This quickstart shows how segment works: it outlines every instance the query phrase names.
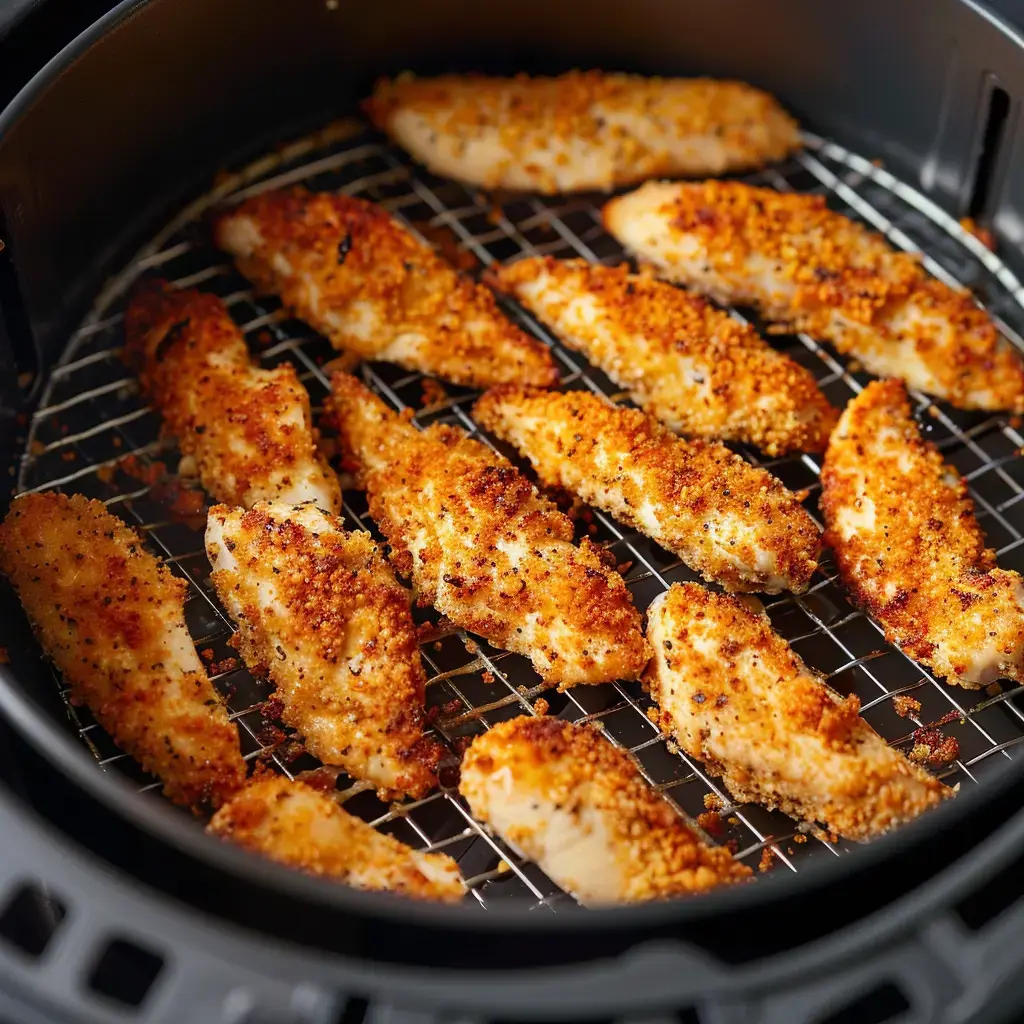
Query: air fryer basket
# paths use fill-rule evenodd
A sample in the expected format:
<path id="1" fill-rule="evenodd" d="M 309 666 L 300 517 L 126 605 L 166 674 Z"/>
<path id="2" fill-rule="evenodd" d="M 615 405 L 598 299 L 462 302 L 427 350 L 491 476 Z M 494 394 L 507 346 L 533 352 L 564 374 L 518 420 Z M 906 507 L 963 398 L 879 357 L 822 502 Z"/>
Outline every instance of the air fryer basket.
<path id="1" fill-rule="evenodd" d="M 973 288 L 1018 345 L 1024 320 L 1019 208 L 1017 98 L 1024 93 L 1024 51 L 1004 28 L 968 3 L 939 2 L 922 25 L 911 2 L 824 11 L 812 3 L 638 4 L 521 4 L 507 15 L 461 3 L 291 4 L 155 0 L 122 6 L 46 71 L 0 121 L 0 370 L 17 491 L 57 487 L 103 498 L 191 583 L 187 619 L 200 649 L 209 652 L 251 758 L 276 737 L 261 704 L 270 691 L 229 660 L 230 624 L 211 594 L 198 524 L 171 508 L 174 497 L 149 472 L 177 461 L 119 358 L 124 294 L 143 273 L 222 294 L 264 366 L 292 360 L 319 407 L 330 346 L 251 289 L 210 245 L 203 219 L 210 206 L 271 186 L 298 183 L 371 197 L 473 268 L 537 252 L 617 263 L 623 255 L 599 225 L 600 197 L 495 199 L 429 175 L 350 117 L 375 73 L 403 69 L 603 65 L 647 71 L 731 74 L 774 90 L 809 126 L 806 153 L 748 179 L 782 189 L 816 192 L 924 258 L 933 275 Z M 726 807 L 713 837 L 772 874 L 749 888 L 676 904 L 584 915 L 534 866 L 478 825 L 450 786 L 420 802 L 388 807 L 351 785 L 345 807 L 413 845 L 452 853 L 470 882 L 473 908 L 415 907 L 302 879 L 206 840 L 190 821 L 141 791 L 153 789 L 45 668 L 8 593 L 0 640 L 10 650 L 0 704 L 13 730 L 3 774 L 20 785 L 20 804 L 0 804 L 0 824 L 13 855 L 0 872 L 0 928 L 21 916 L 13 943 L 37 958 L 19 966 L 17 988 L 49 990 L 52 1003 L 95 1015 L 138 999 L 139 1019 L 354 1020 L 364 1013 L 457 1013 L 506 1019 L 681 1014 L 681 1020 L 823 1020 L 845 1006 L 850 1020 L 970 1020 L 982 995 L 995 1001 L 1020 959 L 1006 950 L 1019 888 L 987 886 L 1013 853 L 1021 786 L 1013 756 L 1024 735 L 1024 687 L 976 695 L 936 681 L 884 642 L 877 627 L 847 603 L 827 559 L 807 596 L 769 599 L 772 621 L 841 693 L 857 692 L 872 726 L 907 749 L 932 725 L 957 741 L 958 753 L 939 773 L 962 789 L 959 800 L 865 850 L 826 841 L 759 807 Z M 638 685 L 583 686 L 559 697 L 543 689 L 523 659 L 441 633 L 423 646 L 437 728 L 450 745 L 545 698 L 562 718 L 596 721 L 691 818 L 722 792 L 697 764 L 675 753 L 648 721 Z M 1024 438 L 1007 417 L 959 413 L 916 396 L 923 429 L 969 479 L 983 525 L 1005 568 L 1024 569 Z M 641 609 L 671 582 L 695 577 L 656 546 L 596 513 L 588 531 L 614 552 Z M 442 420 L 473 429 L 466 390 L 426 395 L 421 376 L 374 364 L 363 375 L 396 408 L 412 406 L 421 425 Z M 804 335 L 779 340 L 842 406 L 869 378 Z M 763 463 L 816 509 L 818 458 L 804 455 Z M 555 344 L 564 385 L 619 396 L 604 377 Z M 26 817 L 29 805 L 88 853 L 73 861 Z M 996 229 L 999 257 L 957 222 L 967 212 Z M 345 492 L 348 525 L 373 530 L 359 495 Z M 282 746 L 268 755 L 288 775 L 312 766 Z M 912 694 L 924 707 L 909 721 L 892 712 L 893 695 Z M 124 872 L 172 897 L 125 891 Z M 544 330 L 511 303 L 506 311 L 548 342 Z M 296 956 L 280 939 L 332 951 Z M 874 28 L 883 23 L 892 42 L 879 49 Z M 0 990 L 10 951 L 0 940 Z"/>

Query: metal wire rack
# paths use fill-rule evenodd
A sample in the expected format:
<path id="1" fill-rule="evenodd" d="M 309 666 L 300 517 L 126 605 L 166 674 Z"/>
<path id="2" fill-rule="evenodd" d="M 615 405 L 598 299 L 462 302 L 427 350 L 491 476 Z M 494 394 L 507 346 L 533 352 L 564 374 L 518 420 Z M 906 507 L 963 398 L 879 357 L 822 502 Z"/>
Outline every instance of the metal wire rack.
<path id="1" fill-rule="evenodd" d="M 291 360 L 310 392 L 316 416 L 328 387 L 323 364 L 335 355 L 326 341 L 268 299 L 256 297 L 202 230 L 203 212 L 223 200 L 300 182 L 313 189 L 337 189 L 377 201 L 444 252 L 478 266 L 541 253 L 618 263 L 624 254 L 600 226 L 601 197 L 513 198 L 499 202 L 416 168 L 399 152 L 355 123 L 343 120 L 226 178 L 162 229 L 104 289 L 50 376 L 31 422 L 17 490 L 59 489 L 97 497 L 146 534 L 151 545 L 190 586 L 186 609 L 190 629 L 239 726 L 247 758 L 268 757 L 289 777 L 317 765 L 306 753 L 290 761 L 281 747 L 267 749 L 273 726 L 262 707 L 271 689 L 230 658 L 232 625 L 210 587 L 200 520 L 180 512 L 152 473 L 161 464 L 176 468 L 178 454 L 160 435 L 160 420 L 144 403 L 120 357 L 123 297 L 138 276 L 155 272 L 179 285 L 207 289 L 223 297 L 263 366 Z M 692 822 L 705 810 L 708 793 L 722 808 L 711 822 L 711 840 L 729 845 L 739 857 L 796 872 L 811 859 L 843 854 L 848 847 L 757 806 L 730 806 L 728 796 L 699 764 L 679 753 L 645 717 L 649 701 L 635 682 L 578 687 L 561 696 L 546 690 L 525 660 L 459 633 L 436 631 L 421 647 L 429 677 L 428 705 L 440 709 L 434 728 L 456 752 L 466 739 L 508 717 L 531 712 L 542 692 L 552 713 L 569 720 L 599 722 L 609 740 L 627 749 L 642 771 Z M 807 594 L 766 600 L 772 623 L 840 694 L 858 693 L 866 719 L 889 741 L 907 748 L 917 740 L 916 729 L 936 723 L 957 740 L 958 756 L 936 770 L 950 785 L 977 783 L 1024 739 L 1024 686 L 980 695 L 940 683 L 884 641 L 879 628 L 846 600 L 827 558 Z M 1017 345 L 1024 320 L 1024 288 L 997 256 L 928 200 L 875 164 L 810 134 L 805 151 L 787 163 L 746 178 L 753 183 L 827 195 L 832 205 L 883 232 L 897 247 L 923 251 L 927 269 L 947 282 L 972 287 Z M 458 860 L 473 896 L 483 908 L 501 898 L 552 911 L 573 902 L 535 866 L 481 826 L 450 786 L 416 802 L 385 806 L 362 786 L 340 777 L 338 794 L 348 810 L 416 847 L 447 852 Z M 981 519 L 1004 567 L 1024 569 L 1024 464 L 1019 424 L 1002 416 L 956 412 L 916 395 L 923 430 L 968 479 Z M 696 578 L 683 564 L 651 542 L 596 511 L 580 527 L 613 551 L 640 610 L 671 583 Z M 420 426 L 443 419 L 483 436 L 467 414 L 475 393 L 447 386 L 443 397 L 424 389 L 421 375 L 374 363 L 361 369 L 368 383 L 396 408 L 411 407 Z M 772 340 L 813 372 L 831 401 L 842 406 L 869 378 L 804 334 Z M 105 770 L 124 771 L 148 791 L 159 786 L 116 748 L 87 712 L 66 702 L 69 722 Z M 506 312 L 553 347 L 567 388 L 586 388 L 623 400 L 605 377 L 559 344 L 517 306 L 505 302 Z M 746 458 L 773 471 L 792 490 L 805 492 L 808 510 L 816 517 L 819 459 L 805 454 L 762 463 L 754 450 L 738 448 Z M 361 495 L 347 488 L 343 513 L 348 526 L 376 532 Z M 895 714 L 891 697 L 912 694 L 922 708 L 908 719 Z"/>

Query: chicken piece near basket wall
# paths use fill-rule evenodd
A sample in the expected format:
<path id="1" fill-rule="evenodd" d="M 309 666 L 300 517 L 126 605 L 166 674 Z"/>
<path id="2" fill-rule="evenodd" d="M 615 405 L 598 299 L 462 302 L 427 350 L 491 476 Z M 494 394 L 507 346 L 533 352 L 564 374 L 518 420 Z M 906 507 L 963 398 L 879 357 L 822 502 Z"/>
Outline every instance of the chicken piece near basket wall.
<path id="1" fill-rule="evenodd" d="M 874 382 L 848 404 L 831 439 L 823 464 L 821 504 L 826 523 L 825 541 L 834 550 L 841 579 L 857 603 L 882 625 L 889 641 L 951 683 L 978 689 L 1002 677 L 1024 683 L 1024 581 L 1018 573 L 997 568 L 994 551 L 988 549 L 966 486 L 953 466 L 945 464 L 940 453 L 922 439 L 903 384 L 897 381 Z"/>
<path id="2" fill-rule="evenodd" d="M 444 853 L 422 853 L 377 830 L 340 807 L 334 798 L 301 782 L 267 774 L 250 782 L 239 794 L 216 813 L 207 828 L 211 834 L 300 871 L 366 890 L 393 892 L 413 898 L 449 902 L 459 901 L 466 892 L 456 863 Z"/>
<path id="3" fill-rule="evenodd" d="M 677 585 L 655 599 L 648 611 L 647 636 L 655 653 L 644 680 L 657 705 L 649 715 L 658 728 L 676 739 L 686 754 L 703 762 L 711 774 L 721 776 L 736 802 L 758 802 L 833 830 L 852 840 L 866 840 L 913 818 L 953 795 L 953 791 L 885 742 L 860 715 L 857 696 L 838 697 L 772 628 L 768 617 L 737 598 L 717 594 L 693 583 Z"/>
<path id="4" fill-rule="evenodd" d="M 265 671 L 277 688 L 276 695 L 283 705 L 282 720 L 302 733 L 306 750 L 327 764 L 342 767 L 351 777 L 372 782 L 383 800 L 407 796 L 421 798 L 436 785 L 436 768 L 444 750 L 436 740 L 424 735 L 425 679 L 407 590 L 398 583 L 369 533 L 344 531 L 337 520 L 310 505 L 296 507 L 278 503 L 258 503 L 250 512 L 218 506 L 210 511 L 206 537 L 207 554 L 213 567 L 212 581 L 220 599 L 238 625 L 238 646 L 250 668 Z"/>
<path id="5" fill-rule="evenodd" d="M 559 377 L 548 348 L 511 323 L 499 309 L 489 289 L 456 270 L 382 208 L 361 198 L 294 189 L 258 194 L 220 216 L 215 229 L 217 245 L 235 257 L 238 268 L 262 290 L 278 294 L 287 308 L 326 336 L 336 348 L 364 359 L 386 361 L 466 385 L 485 387 L 510 381 L 552 387 Z"/>
<path id="6" fill-rule="evenodd" d="M 781 329 L 803 331 L 858 359 L 871 374 L 904 379 L 909 386 L 946 400 L 959 408 L 1024 411 L 1024 362 L 967 289 L 956 290 L 926 273 L 916 255 L 895 251 L 882 236 L 828 208 L 822 196 L 785 193 L 735 182 L 710 181 L 692 184 L 649 182 L 635 191 L 610 201 L 603 210 L 604 225 L 612 235 L 660 276 L 709 295 L 724 303 L 753 306 Z"/>
<path id="7" fill-rule="evenodd" d="M 774 456 L 795 451 L 823 451 L 838 415 L 823 395 L 810 371 L 768 345 L 754 330 L 696 296 L 645 275 L 631 274 L 627 266 L 607 267 L 582 261 L 547 258 L 523 259 L 498 269 L 490 278 L 497 287 L 515 297 L 568 347 L 581 353 L 649 413 L 680 434 L 749 443 Z"/>
<path id="8" fill-rule="evenodd" d="M 524 716 L 501 723 L 474 739 L 463 760 L 460 788 L 474 815 L 492 827 L 501 837 L 537 863 L 553 881 L 589 907 L 634 902 L 698 893 L 749 878 L 752 872 L 725 848 L 710 846 L 642 776 L 626 752 L 616 747 L 593 725 L 579 725 L 552 718 Z"/>
<path id="9" fill-rule="evenodd" d="M 798 128 L 773 97 L 742 82 L 650 77 L 594 71 L 574 71 L 555 77 L 492 78 L 477 75 L 419 78 L 406 74 L 394 80 L 382 79 L 365 106 L 373 122 L 436 174 L 483 187 L 532 191 L 549 194 L 589 190 L 607 190 L 656 176 L 707 176 L 756 167 L 782 158 L 801 146 Z"/>
<path id="10" fill-rule="evenodd" d="M 682 440 L 638 410 L 624 408 L 585 391 L 562 393 L 505 386 L 488 392 L 475 403 L 473 416 L 481 426 L 517 447 L 531 462 L 543 485 L 564 488 L 658 542 L 704 576 L 733 591 L 805 591 L 816 568 L 821 533 L 795 496 L 767 471 L 754 467 L 720 444 Z"/>
<path id="11" fill-rule="evenodd" d="M 622 577 L 603 563 L 595 546 L 586 538 L 576 546 L 571 522 L 502 456 L 456 427 L 436 424 L 421 432 L 350 375 L 335 374 L 326 406 L 368 492 L 370 512 L 389 541 L 396 569 L 412 579 L 419 601 L 433 605 L 453 622 L 497 645 L 527 656 L 545 681 L 562 686 L 638 677 L 649 656 L 637 613 Z"/>
<path id="12" fill-rule="evenodd" d="M 129 359 L 138 366 L 142 388 L 164 418 L 165 430 L 174 435 L 183 454 L 195 458 L 202 487 L 218 501 L 249 507 L 257 500 L 310 501 L 337 515 L 342 501 L 337 478 L 317 449 L 308 395 L 290 363 L 269 370 L 254 366 L 243 335 L 218 297 L 191 289 L 175 290 L 165 282 L 146 280 L 135 292 L 126 310 L 126 349 Z"/>
<path id="13" fill-rule="evenodd" d="M 117 745 L 162 781 L 166 797 L 201 814 L 207 805 L 218 806 L 243 784 L 246 774 L 237 729 L 207 675 L 186 628 L 183 609 L 186 585 L 145 549 L 141 537 L 94 499 L 49 492 L 25 494 L 15 499 L 0 530 L 0 568 L 15 587 L 39 641 L 71 689 L 71 701 L 86 704 Z"/>

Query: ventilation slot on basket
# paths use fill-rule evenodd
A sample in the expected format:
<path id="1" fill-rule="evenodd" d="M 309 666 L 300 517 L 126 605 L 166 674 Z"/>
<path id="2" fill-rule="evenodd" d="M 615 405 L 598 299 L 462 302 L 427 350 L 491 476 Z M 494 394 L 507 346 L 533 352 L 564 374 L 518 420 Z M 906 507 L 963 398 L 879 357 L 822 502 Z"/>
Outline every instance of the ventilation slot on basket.
<path id="1" fill-rule="evenodd" d="M 369 1004 L 367 999 L 360 997 L 351 997 L 347 1001 L 337 1019 L 335 1024 L 362 1024 L 368 1012 Z"/>
<path id="2" fill-rule="evenodd" d="M 886 982 L 872 989 L 837 1011 L 818 1020 L 816 1024 L 884 1024 L 910 1009 L 910 1004 L 904 995 L 894 984 Z"/>
<path id="3" fill-rule="evenodd" d="M 163 958 L 131 942 L 123 940 L 114 940 L 109 943 L 97 961 L 88 981 L 91 990 L 123 1005 L 133 1007 L 140 1006 L 154 984 L 164 965 Z"/>
<path id="4" fill-rule="evenodd" d="M 1022 857 L 956 905 L 953 909 L 965 926 L 974 931 L 980 930 L 1002 912 L 1015 905 L 1024 895 L 1024 857 Z"/>
<path id="5" fill-rule="evenodd" d="M 993 86 L 989 94 L 988 107 L 981 147 L 977 160 L 968 212 L 969 217 L 978 218 L 988 212 L 988 206 L 1010 109 L 1009 95 L 1005 90 L 997 86 Z"/>
<path id="6" fill-rule="evenodd" d="M 25 884 L 19 888 L 9 900 L 0 914 L 0 939 L 34 958 L 41 956 L 55 935 L 66 915 L 66 908 L 42 889 L 32 884 Z"/>

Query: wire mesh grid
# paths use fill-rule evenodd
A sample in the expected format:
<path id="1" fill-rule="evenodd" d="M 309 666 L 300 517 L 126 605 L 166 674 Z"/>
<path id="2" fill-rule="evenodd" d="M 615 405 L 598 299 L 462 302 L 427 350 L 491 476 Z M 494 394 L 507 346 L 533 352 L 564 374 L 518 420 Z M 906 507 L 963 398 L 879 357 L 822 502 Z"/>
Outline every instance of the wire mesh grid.
<path id="1" fill-rule="evenodd" d="M 153 549 L 189 584 L 185 617 L 239 728 L 247 759 L 264 756 L 291 777 L 318 764 L 305 753 L 294 760 L 263 705 L 273 687 L 252 677 L 231 655 L 232 625 L 211 589 L 202 541 L 204 515 L 179 506 L 159 471 L 179 458 L 121 361 L 123 297 L 137 277 L 154 272 L 181 287 L 199 287 L 221 295 L 263 366 L 293 361 L 318 413 L 329 385 L 323 365 L 335 355 L 326 340 L 251 288 L 211 245 L 201 223 L 205 210 L 222 201 L 291 183 L 374 199 L 467 270 L 525 255 L 579 256 L 602 263 L 619 263 L 625 254 L 600 226 L 601 197 L 546 198 L 514 197 L 501 202 L 415 168 L 405 156 L 352 122 L 339 122 L 222 181 L 172 221 L 107 285 L 51 375 L 31 423 L 17 489 L 59 489 L 99 498 L 146 535 Z M 813 859 L 843 854 L 848 846 L 756 805 L 732 806 L 717 781 L 658 732 L 645 715 L 650 703 L 637 682 L 576 687 L 561 695 L 545 688 L 523 657 L 494 649 L 484 641 L 437 627 L 422 644 L 435 730 L 456 753 L 472 736 L 506 718 L 531 712 L 542 693 L 551 713 L 568 720 L 597 722 L 692 824 L 698 817 L 714 842 L 727 844 L 739 858 L 794 871 Z M 846 601 L 827 555 L 807 594 L 765 599 L 772 623 L 839 693 L 857 693 L 866 719 L 889 741 L 906 749 L 919 741 L 921 728 L 937 724 L 956 741 L 957 754 L 935 770 L 951 785 L 978 783 L 1024 739 L 1024 687 L 1003 687 L 979 696 L 937 681 L 884 641 L 880 628 Z M 928 270 L 948 282 L 972 287 L 1017 345 L 1024 318 L 1024 289 L 998 257 L 925 198 L 867 160 L 809 134 L 805 151 L 790 161 L 744 179 L 780 189 L 823 193 L 834 207 L 879 229 L 898 247 L 923 251 Z M 479 905 L 510 899 L 552 911 L 573 901 L 522 855 L 476 822 L 450 785 L 419 801 L 384 806 L 366 787 L 340 776 L 337 789 L 346 809 L 416 847 L 447 852 L 457 860 Z M 1024 535 L 1017 526 L 1024 488 L 1019 425 L 1007 417 L 957 412 L 915 395 L 922 431 L 968 479 L 983 524 L 1004 568 L 1024 569 Z M 697 578 L 673 556 L 595 510 L 577 525 L 612 551 L 640 610 L 672 583 Z M 424 388 L 424 376 L 384 364 L 366 364 L 361 371 L 369 384 L 396 408 L 411 407 L 420 426 L 439 421 L 458 424 L 520 463 L 512 452 L 478 430 L 468 412 L 476 393 L 449 386 Z M 773 343 L 811 370 L 834 405 L 843 406 L 869 379 L 854 366 L 804 335 L 773 337 Z M 507 314 L 554 348 L 565 388 L 584 388 L 626 401 L 605 376 L 565 349 L 515 303 L 501 299 Z M 145 792 L 160 786 L 120 752 L 87 712 L 66 702 L 68 719 L 104 769 L 128 773 Z M 816 519 L 819 457 L 800 455 L 764 462 L 753 449 L 735 446 L 750 462 L 771 469 L 789 488 L 806 493 L 806 507 Z M 344 505 L 345 525 L 377 532 L 362 496 L 349 487 Z M 911 694 L 922 707 L 905 719 L 896 713 L 891 697 Z M 702 818 L 711 793 L 719 812 Z"/>

